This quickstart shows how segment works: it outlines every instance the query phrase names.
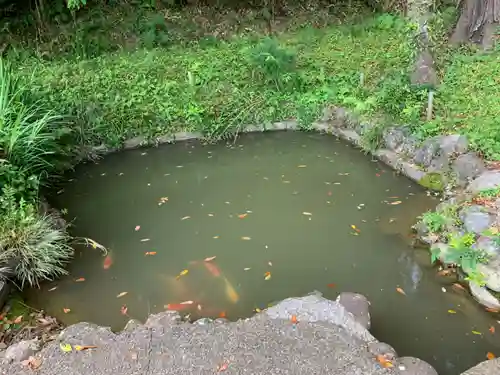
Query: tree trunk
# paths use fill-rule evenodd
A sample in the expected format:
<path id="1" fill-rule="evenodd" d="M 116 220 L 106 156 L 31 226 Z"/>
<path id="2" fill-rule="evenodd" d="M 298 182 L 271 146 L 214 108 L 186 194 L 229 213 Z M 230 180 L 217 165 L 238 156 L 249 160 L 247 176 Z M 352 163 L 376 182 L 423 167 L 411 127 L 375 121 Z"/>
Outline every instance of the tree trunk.
<path id="1" fill-rule="evenodd" d="M 461 14 L 451 38 L 452 44 L 458 44 L 470 42 L 482 45 L 486 49 L 493 47 L 494 32 L 499 25 L 500 19 L 500 0 L 462 0 Z"/>

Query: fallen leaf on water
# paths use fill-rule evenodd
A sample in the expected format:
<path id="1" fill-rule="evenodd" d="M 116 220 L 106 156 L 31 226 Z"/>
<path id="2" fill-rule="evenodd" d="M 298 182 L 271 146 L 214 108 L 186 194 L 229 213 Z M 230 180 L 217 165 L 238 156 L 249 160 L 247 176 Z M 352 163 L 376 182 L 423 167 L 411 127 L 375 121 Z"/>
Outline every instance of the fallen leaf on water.
<path id="1" fill-rule="evenodd" d="M 240 238 L 243 240 L 251 240 L 251 237 L 245 236 Z"/>
<path id="2" fill-rule="evenodd" d="M 213 239 L 218 239 L 219 238 L 218 234 L 217 236 L 213 236 Z"/>
<path id="3" fill-rule="evenodd" d="M 486 356 L 487 359 L 490 360 L 495 359 L 495 355 L 493 353 L 489 352 L 488 352 Z"/>
<path id="4" fill-rule="evenodd" d="M 85 280 L 85 278 L 81 277 L 82 278 L 75 279 L 75 282 L 84 282 Z"/>
<path id="5" fill-rule="evenodd" d="M 436 274 L 440 276 L 445 276 L 450 274 L 451 272 L 451 270 L 449 269 L 444 269 L 440 271 Z"/>
<path id="6" fill-rule="evenodd" d="M 202 307 L 199 303 L 197 306 L 197 310 L 200 311 L 202 310 Z"/>
<path id="7" fill-rule="evenodd" d="M 178 276 L 179 277 L 183 276 L 189 273 L 189 270 L 187 269 L 185 269 L 181 271 Z"/>
<path id="8" fill-rule="evenodd" d="M 139 241 L 141 242 L 147 242 L 151 240 L 148 238 L 144 238 Z"/>
<path id="9" fill-rule="evenodd" d="M 495 308 L 491 308 L 487 307 L 484 309 L 489 312 L 497 313 L 500 312 L 500 309 Z"/>
<path id="10" fill-rule="evenodd" d="M 360 233 L 360 231 L 355 225 L 351 225 L 351 228 L 357 232 Z"/>
<path id="11" fill-rule="evenodd" d="M 151 251 L 149 252 L 145 252 L 145 256 L 152 256 L 157 254 L 157 252 L 155 251 Z"/>
<path id="12" fill-rule="evenodd" d="M 387 368 L 394 367 L 393 363 L 389 360 L 383 355 L 377 355 L 376 359 L 382 367 Z"/>
<path id="13" fill-rule="evenodd" d="M 71 352 L 72 350 L 72 346 L 70 344 L 64 343 L 60 343 L 60 347 L 61 351 L 66 352 Z"/>
<path id="14" fill-rule="evenodd" d="M 120 298 L 128 294 L 128 292 L 122 292 L 120 293 L 115 297 Z"/>
<path id="15" fill-rule="evenodd" d="M 492 325 L 489 329 L 489 330 L 492 334 L 495 333 L 495 327 L 493 326 Z"/>
<path id="16" fill-rule="evenodd" d="M 391 202 L 388 204 L 393 205 L 398 205 L 402 203 L 402 201 L 393 201 L 395 202 Z"/>
<path id="17" fill-rule="evenodd" d="M 81 351 L 90 349 L 94 349 L 98 347 L 97 346 L 89 345 L 87 346 L 75 345 L 74 348 L 77 351 Z"/>
<path id="18" fill-rule="evenodd" d="M 184 216 L 186 217 L 182 217 L 181 220 L 181 221 L 185 220 L 190 219 L 190 216 Z"/>
<path id="19" fill-rule="evenodd" d="M 478 335 L 482 335 L 482 333 L 478 331 L 473 331 L 475 330 L 471 331 L 473 334 Z"/>
<path id="20" fill-rule="evenodd" d="M 218 316 L 220 317 L 218 318 L 226 318 L 226 313 L 227 312 L 224 311 L 220 312 Z"/>
<path id="21" fill-rule="evenodd" d="M 70 310 L 72 309 L 67 308 L 63 308 L 63 312 L 66 314 L 72 311 Z"/>
<path id="22" fill-rule="evenodd" d="M 59 287 L 56 286 L 54 287 L 49 289 L 48 291 L 51 292 L 57 289 Z"/>
<path id="23" fill-rule="evenodd" d="M 269 266 L 273 266 L 272 262 L 270 260 L 268 263 Z"/>
<path id="24" fill-rule="evenodd" d="M 226 362 L 223 363 L 217 366 L 217 372 L 222 372 L 226 370 L 227 370 L 228 366 L 228 363 Z"/>
<path id="25" fill-rule="evenodd" d="M 405 291 L 403 289 L 399 287 L 397 287 L 396 290 L 397 292 L 403 295 L 406 295 Z"/>
<path id="26" fill-rule="evenodd" d="M 244 267 L 244 271 L 247 271 L 251 269 L 250 267 L 246 267 L 245 269 Z"/>
<path id="27" fill-rule="evenodd" d="M 270 279 L 271 279 L 271 272 L 267 272 L 263 275 L 265 275 L 265 279 L 266 281 Z"/>
<path id="28" fill-rule="evenodd" d="M 330 283 L 326 285 L 328 286 L 326 287 L 333 288 L 337 285 L 334 283 Z"/>
<path id="29" fill-rule="evenodd" d="M 454 283 L 453 285 L 452 283 L 452 287 L 459 290 L 465 291 L 466 289 L 465 287 L 458 283 Z"/>
<path id="30" fill-rule="evenodd" d="M 13 322 L 15 324 L 20 324 L 22 322 L 23 318 L 23 316 L 21 315 L 17 317 L 16 317 Z"/>
<path id="31" fill-rule="evenodd" d="M 261 311 L 261 309 L 259 308 L 255 308 L 255 310 L 254 311 L 258 313 L 262 312 Z"/>
<path id="32" fill-rule="evenodd" d="M 306 216 L 312 216 L 312 213 L 308 212 L 303 212 L 302 214 Z"/>
<path id="33" fill-rule="evenodd" d="M 301 168 L 305 168 L 308 166 L 306 165 L 299 165 L 296 167 Z"/>
<path id="34" fill-rule="evenodd" d="M 217 258 L 215 257 L 217 256 L 211 256 L 213 257 L 208 257 L 204 259 L 205 262 L 209 262 Z"/>
<path id="35" fill-rule="evenodd" d="M 127 315 L 127 313 L 128 309 L 126 305 L 123 305 L 120 310 L 121 314 L 123 315 Z"/>
<path id="36" fill-rule="evenodd" d="M 448 313 L 452 314 L 456 314 L 456 311 L 451 309 L 447 311 L 449 312 Z"/>
<path id="37" fill-rule="evenodd" d="M 298 322 L 297 317 L 296 315 L 292 315 L 291 320 L 291 321 L 293 324 L 297 324 Z"/>
<path id="38" fill-rule="evenodd" d="M 186 300 L 188 301 L 184 301 L 179 304 L 183 305 L 190 305 L 194 303 L 192 300 Z"/>
<path id="39" fill-rule="evenodd" d="M 32 356 L 31 355 L 28 359 L 21 362 L 22 365 L 28 367 L 33 370 L 34 370 L 38 369 L 41 365 L 42 364 L 42 360 L 34 357 Z"/>
<path id="40" fill-rule="evenodd" d="M 238 218 L 242 219 L 248 216 L 248 215 L 249 214 L 246 213 L 238 215 Z"/>
<path id="41" fill-rule="evenodd" d="M 137 225 L 134 229 L 135 231 L 139 231 L 141 227 L 139 226 L 141 225 Z"/>

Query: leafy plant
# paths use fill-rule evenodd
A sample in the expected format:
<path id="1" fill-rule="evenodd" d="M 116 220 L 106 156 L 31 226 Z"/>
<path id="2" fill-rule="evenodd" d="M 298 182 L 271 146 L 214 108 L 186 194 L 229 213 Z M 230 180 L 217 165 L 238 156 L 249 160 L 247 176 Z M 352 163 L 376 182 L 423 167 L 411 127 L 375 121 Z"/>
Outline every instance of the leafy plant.
<path id="1" fill-rule="evenodd" d="M 433 233 L 437 233 L 440 232 L 446 228 L 446 224 L 448 220 L 444 215 L 438 212 L 430 210 L 424 213 L 420 218 L 425 225 L 428 230 Z"/>

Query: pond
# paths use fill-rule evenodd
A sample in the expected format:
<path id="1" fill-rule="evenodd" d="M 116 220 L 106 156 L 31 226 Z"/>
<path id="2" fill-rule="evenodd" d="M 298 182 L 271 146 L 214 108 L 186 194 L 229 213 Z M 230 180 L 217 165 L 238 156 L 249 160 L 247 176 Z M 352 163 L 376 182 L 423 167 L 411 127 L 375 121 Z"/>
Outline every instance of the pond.
<path id="1" fill-rule="evenodd" d="M 500 340 L 489 328 L 499 324 L 463 291 L 453 289 L 430 265 L 428 250 L 412 248 L 410 228 L 417 216 L 439 203 L 419 187 L 368 156 L 333 137 L 307 133 L 279 132 L 263 134 L 248 134 L 226 143 L 206 146 L 196 141 L 117 153 L 106 157 L 97 164 L 81 165 L 54 199 L 54 204 L 63 209 L 73 224 L 73 235 L 94 239 L 109 250 L 107 257 L 99 249 L 83 246 L 78 248 L 68 276 L 27 294 L 29 303 L 48 312 L 68 324 L 87 320 L 119 331 L 130 318 L 145 319 L 148 314 L 174 308 L 193 319 L 201 317 L 226 317 L 231 320 L 247 317 L 284 298 L 303 295 L 317 290 L 332 300 L 342 291 L 360 292 L 371 300 L 372 332 L 377 338 L 394 346 L 400 355 L 417 356 L 429 362 L 443 375 L 454 375 L 485 359 L 487 351 L 500 355 Z"/>

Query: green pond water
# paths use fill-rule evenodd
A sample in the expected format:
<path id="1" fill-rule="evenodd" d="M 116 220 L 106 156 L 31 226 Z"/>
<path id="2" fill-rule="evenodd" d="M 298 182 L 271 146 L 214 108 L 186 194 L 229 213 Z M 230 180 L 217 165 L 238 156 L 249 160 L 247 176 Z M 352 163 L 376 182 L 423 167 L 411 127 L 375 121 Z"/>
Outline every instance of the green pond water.
<path id="1" fill-rule="evenodd" d="M 68 324 L 87 320 L 119 331 L 130 318 L 144 320 L 148 314 L 163 311 L 169 304 L 191 318 L 224 316 L 232 320 L 251 316 L 255 311 L 290 296 L 300 296 L 317 290 L 332 300 L 342 291 L 360 292 L 371 300 L 372 332 L 377 338 L 394 346 L 400 355 L 417 356 L 431 363 L 443 375 L 455 375 L 485 359 L 487 351 L 500 355 L 500 335 L 489 332 L 490 326 L 500 327 L 493 316 L 482 309 L 464 292 L 456 291 L 431 267 L 427 250 L 411 248 L 410 226 L 417 216 L 439 203 L 419 187 L 382 164 L 331 136 L 279 132 L 268 134 L 248 134 L 228 143 L 209 145 L 193 142 L 123 152 L 108 156 L 98 163 L 80 166 L 53 200 L 53 204 L 67 211 L 67 219 L 73 221 L 73 235 L 92 239 L 107 247 L 112 263 L 108 269 L 104 268 L 105 257 L 99 250 L 83 246 L 78 248 L 68 276 L 28 293 L 28 304 L 41 308 Z M 216 256 L 209 266 L 203 259 Z M 178 305 L 185 301 L 193 301 L 192 305 Z M 176 279 L 184 269 L 189 272 Z M 396 292 L 401 287 L 407 295 Z"/>

